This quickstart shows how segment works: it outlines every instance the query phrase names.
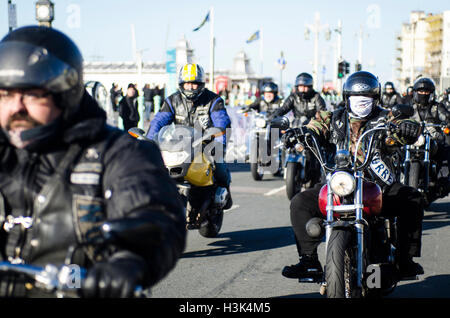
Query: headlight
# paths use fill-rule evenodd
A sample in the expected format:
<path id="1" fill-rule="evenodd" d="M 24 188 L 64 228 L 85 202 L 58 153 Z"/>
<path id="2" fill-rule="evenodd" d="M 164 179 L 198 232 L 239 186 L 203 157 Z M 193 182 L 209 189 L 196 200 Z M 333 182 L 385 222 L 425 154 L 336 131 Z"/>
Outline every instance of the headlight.
<path id="1" fill-rule="evenodd" d="M 338 171 L 332 175 L 330 181 L 330 185 L 332 192 L 338 195 L 339 196 L 345 196 L 351 194 L 354 190 L 356 186 L 355 178 L 349 173 L 342 171 Z"/>
<path id="2" fill-rule="evenodd" d="M 294 147 L 297 152 L 300 153 L 305 149 L 304 145 L 301 143 L 296 143 Z"/>
<path id="3" fill-rule="evenodd" d="M 420 147 L 424 145 L 425 143 L 425 137 L 422 135 L 420 135 L 417 140 L 414 144 L 415 147 Z"/>
<path id="4" fill-rule="evenodd" d="M 255 125 L 260 128 L 262 128 L 266 127 L 266 120 L 262 118 L 259 118 L 255 120 Z"/>
<path id="5" fill-rule="evenodd" d="M 182 164 L 189 158 L 189 154 L 188 153 L 184 151 L 180 152 L 175 152 L 163 151 L 161 152 L 165 165 L 168 166 L 177 166 Z"/>

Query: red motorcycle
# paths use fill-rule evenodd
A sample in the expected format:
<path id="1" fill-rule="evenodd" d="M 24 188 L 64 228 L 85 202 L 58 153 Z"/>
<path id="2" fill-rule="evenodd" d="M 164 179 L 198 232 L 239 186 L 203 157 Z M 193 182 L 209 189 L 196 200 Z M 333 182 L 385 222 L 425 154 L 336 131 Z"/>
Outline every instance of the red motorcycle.
<path id="1" fill-rule="evenodd" d="M 358 141 L 355 149 L 359 149 L 360 142 L 366 142 L 367 148 L 362 164 L 358 162 L 356 154 L 352 157 L 348 149 L 337 149 L 333 164 L 326 163 L 320 152 L 317 142 L 313 135 L 307 133 L 301 142 L 311 150 L 319 161 L 326 175 L 326 183 L 321 189 L 319 196 L 319 207 L 325 219 L 314 218 L 307 223 L 306 228 L 310 236 L 320 237 L 325 229 L 326 245 L 326 263 L 321 285 L 321 294 L 331 298 L 358 298 L 389 293 L 394 289 L 398 281 L 395 264 L 396 226 L 395 219 L 384 218 L 380 215 L 382 206 L 382 190 L 376 183 L 367 180 L 364 176 L 364 172 L 368 167 L 381 162 L 377 150 L 382 142 L 393 146 L 395 142 L 391 135 L 397 131 L 397 127 L 390 121 L 381 118 L 374 127 L 362 134 Z"/>

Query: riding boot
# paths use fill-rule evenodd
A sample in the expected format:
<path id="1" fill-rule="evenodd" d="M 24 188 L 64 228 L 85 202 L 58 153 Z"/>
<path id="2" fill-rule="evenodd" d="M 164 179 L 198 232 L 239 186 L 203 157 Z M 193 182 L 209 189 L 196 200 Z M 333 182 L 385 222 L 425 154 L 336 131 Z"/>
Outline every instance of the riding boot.
<path id="1" fill-rule="evenodd" d="M 304 254 L 299 257 L 299 263 L 289 266 L 285 266 L 282 271 L 282 276 L 289 278 L 299 278 L 297 279 L 308 278 L 317 279 L 321 277 L 323 273 L 323 270 L 317 254 L 308 255 Z"/>

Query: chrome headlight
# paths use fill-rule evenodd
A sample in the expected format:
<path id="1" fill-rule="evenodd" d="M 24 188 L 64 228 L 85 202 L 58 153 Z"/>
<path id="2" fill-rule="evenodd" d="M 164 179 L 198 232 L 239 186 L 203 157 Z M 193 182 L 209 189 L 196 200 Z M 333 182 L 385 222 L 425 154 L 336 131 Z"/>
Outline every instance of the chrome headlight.
<path id="1" fill-rule="evenodd" d="M 305 148 L 303 144 L 301 143 L 297 143 L 296 145 L 295 143 L 294 149 L 299 153 L 303 152 L 303 151 Z"/>
<path id="2" fill-rule="evenodd" d="M 262 118 L 259 118 L 255 120 L 255 125 L 260 128 L 265 128 L 266 126 L 266 120 Z"/>
<path id="3" fill-rule="evenodd" d="M 179 152 L 161 151 L 161 152 L 165 165 L 170 167 L 173 166 L 177 166 L 182 164 L 189 158 L 189 154 L 185 151 Z"/>
<path id="4" fill-rule="evenodd" d="M 420 147 L 424 145 L 425 143 L 425 139 L 424 135 L 421 134 L 418 138 L 416 142 L 413 145 L 416 147 Z"/>
<path id="5" fill-rule="evenodd" d="M 356 186 L 356 182 L 354 176 L 347 172 L 341 171 L 339 171 L 334 173 L 331 177 L 330 182 L 331 191 L 339 196 L 345 196 L 350 194 L 354 191 Z"/>

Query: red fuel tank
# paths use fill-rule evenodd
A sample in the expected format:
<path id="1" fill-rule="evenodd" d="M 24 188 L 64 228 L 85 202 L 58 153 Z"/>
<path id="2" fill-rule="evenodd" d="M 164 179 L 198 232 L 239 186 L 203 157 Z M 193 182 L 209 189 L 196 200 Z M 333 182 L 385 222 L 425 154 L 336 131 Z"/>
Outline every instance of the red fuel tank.
<path id="1" fill-rule="evenodd" d="M 382 192 L 380 187 L 375 183 L 367 181 L 363 181 L 363 203 L 364 205 L 363 212 L 368 215 L 376 215 L 380 214 L 382 206 Z M 327 215 L 326 209 L 327 203 L 327 198 L 328 188 L 326 184 L 321 188 L 319 195 L 319 207 L 322 214 L 326 217 Z M 333 197 L 334 205 L 341 205 L 341 198 L 334 194 Z M 334 217 L 340 216 L 335 212 Z"/>

